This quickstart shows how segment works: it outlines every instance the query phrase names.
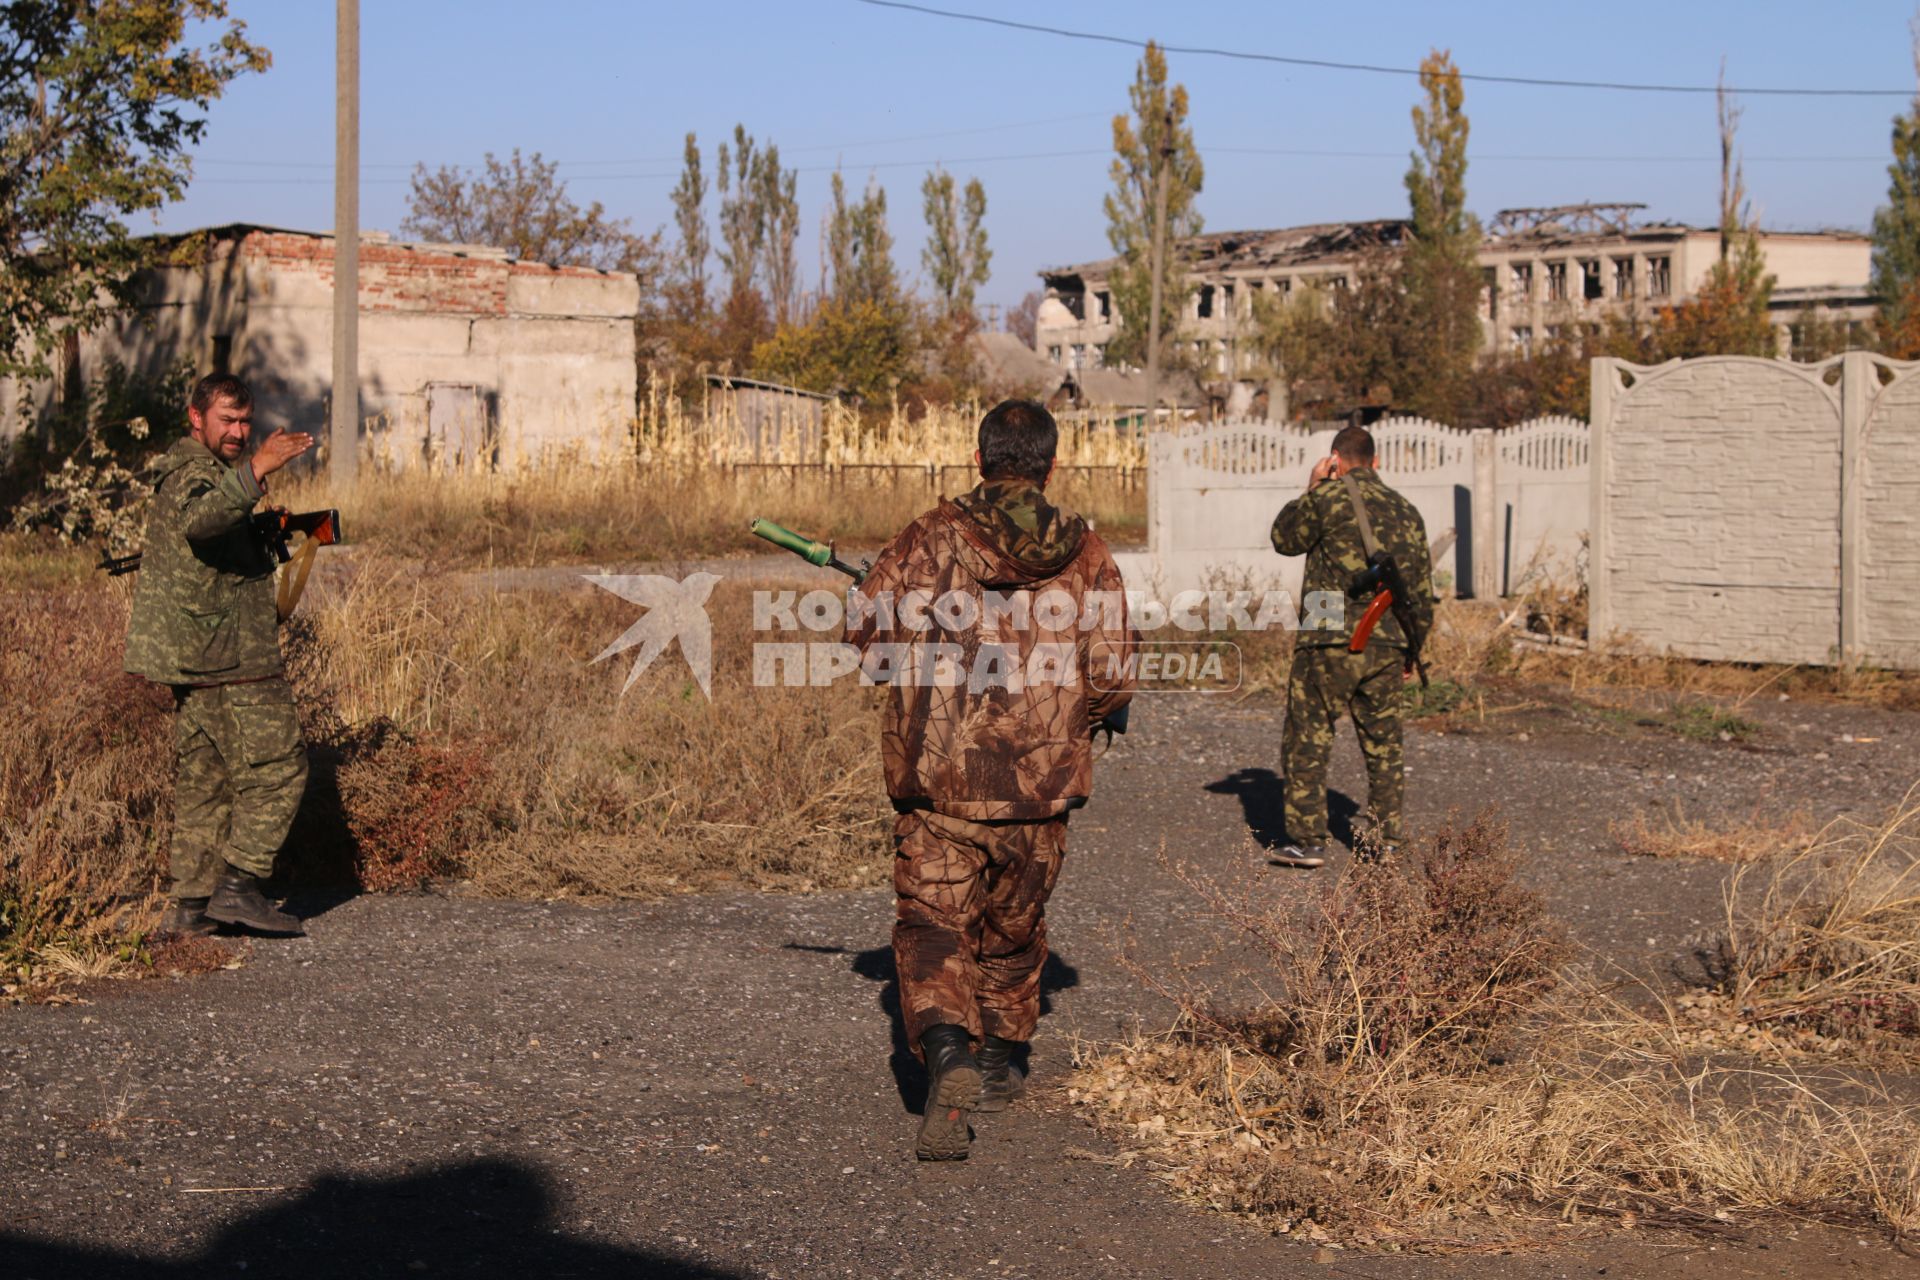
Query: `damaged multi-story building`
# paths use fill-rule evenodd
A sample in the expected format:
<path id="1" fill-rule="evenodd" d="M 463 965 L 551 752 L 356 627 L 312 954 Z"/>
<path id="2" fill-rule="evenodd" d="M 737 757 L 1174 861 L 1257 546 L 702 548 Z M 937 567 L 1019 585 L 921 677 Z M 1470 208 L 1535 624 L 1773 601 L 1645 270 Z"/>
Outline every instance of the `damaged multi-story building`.
<path id="1" fill-rule="evenodd" d="M 1643 205 L 1581 205 L 1502 211 L 1493 218 L 1480 249 L 1482 351 L 1528 350 L 1558 338 L 1566 327 L 1597 323 L 1610 314 L 1651 314 L 1695 295 L 1720 255 L 1720 231 L 1672 223 L 1636 223 L 1633 216 Z M 1412 228 L 1401 218 L 1211 233 L 1178 241 L 1188 280 L 1182 323 L 1172 339 L 1185 366 L 1201 371 L 1215 405 L 1235 415 L 1264 397 L 1267 362 L 1258 348 L 1255 310 L 1261 298 L 1283 299 L 1302 289 L 1349 289 L 1367 257 L 1404 246 Z M 1870 240 L 1848 231 L 1762 231 L 1758 237 L 1775 284 L 1770 305 L 1782 355 L 1793 354 L 1797 324 L 1811 311 L 1830 321 L 1855 325 L 1871 318 Z M 1045 291 L 1036 322 L 1036 351 L 1068 371 L 1108 368 L 1107 349 L 1119 322 L 1110 283 L 1117 257 L 1041 271 Z"/>
<path id="2" fill-rule="evenodd" d="M 519 260 L 505 249 L 473 245 L 397 242 L 379 231 L 362 234 L 359 259 L 359 395 L 364 418 L 361 448 L 375 464 L 396 469 L 517 466 L 557 457 L 594 457 L 627 448 L 635 409 L 637 281 L 632 274 Z M 128 304 L 111 311 L 100 326 L 65 334 L 50 378 L 27 384 L 0 379 L 0 436 L 41 423 L 84 398 L 99 379 L 117 373 L 140 383 L 158 384 L 183 367 L 192 375 L 228 371 L 246 379 L 254 393 L 257 425 L 323 433 L 332 390 L 333 236 L 242 224 L 168 237 L 159 261 L 136 275 Z"/>

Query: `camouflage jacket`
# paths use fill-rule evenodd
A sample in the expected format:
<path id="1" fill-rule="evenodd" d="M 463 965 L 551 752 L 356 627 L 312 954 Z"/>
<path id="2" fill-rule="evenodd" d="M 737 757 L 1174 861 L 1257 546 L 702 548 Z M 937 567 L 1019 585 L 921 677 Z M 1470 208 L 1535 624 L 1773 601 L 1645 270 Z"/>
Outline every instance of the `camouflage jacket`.
<path id="1" fill-rule="evenodd" d="M 248 466 L 231 467 L 190 436 L 183 436 L 157 462 L 140 569 L 133 596 L 124 663 L 126 671 L 169 685 L 207 685 L 253 680 L 283 672 L 273 578 L 276 565 L 271 552 L 250 526 L 249 515 L 263 491 Z"/>
<path id="2" fill-rule="evenodd" d="M 1092 788 L 1091 726 L 1124 707 L 1134 693 L 1136 635 L 1127 617 L 1122 578 L 1104 542 L 1080 517 L 1048 503 L 1039 488 L 1026 481 L 989 481 L 919 517 L 883 550 L 852 602 L 846 638 L 861 650 L 866 674 L 890 685 L 881 738 L 887 790 L 898 808 L 924 807 L 969 821 L 1029 820 L 1051 816 L 1084 803 Z"/>
<path id="3" fill-rule="evenodd" d="M 1273 546 L 1282 555 L 1306 555 L 1301 604 L 1303 620 L 1297 643 L 1312 646 L 1344 646 L 1372 597 L 1347 594 L 1353 578 L 1365 568 L 1366 560 L 1357 521 L 1344 484 L 1330 477 L 1284 506 L 1270 529 Z M 1383 482 L 1371 466 L 1352 469 L 1380 547 L 1393 557 L 1416 598 L 1408 603 L 1413 618 L 1423 634 L 1431 630 L 1434 606 L 1430 557 L 1423 520 L 1410 502 Z M 1407 637 L 1391 612 L 1380 619 L 1368 644 L 1407 648 Z M 1316 609 L 1316 593 L 1327 593 L 1318 600 L 1344 599 L 1344 609 Z"/>

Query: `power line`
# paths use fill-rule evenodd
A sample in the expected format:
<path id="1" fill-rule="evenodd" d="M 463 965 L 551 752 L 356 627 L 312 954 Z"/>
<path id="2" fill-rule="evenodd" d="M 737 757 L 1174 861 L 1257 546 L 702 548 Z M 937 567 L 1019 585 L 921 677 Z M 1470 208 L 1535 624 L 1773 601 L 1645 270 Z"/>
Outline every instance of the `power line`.
<path id="1" fill-rule="evenodd" d="M 795 173 L 852 172 L 985 164 L 1007 162 L 1111 156 L 1112 152 L 1103 148 L 877 162 L 863 165 L 815 165 L 794 167 Z M 1718 164 L 1717 155 L 1470 153 L 1468 162 L 1691 164 Z M 1366 151 L 1288 148 L 1202 147 L 1202 155 L 1236 155 L 1312 159 L 1406 160 L 1407 151 Z M 1879 164 L 1888 160 L 1884 155 L 1752 155 L 1743 157 L 1744 163 Z M 326 185 L 331 177 L 197 178 L 196 183 L 215 185 Z M 572 174 L 568 182 L 664 180 L 678 176 L 677 171 L 663 170 L 655 172 Z M 398 185 L 411 181 L 407 178 L 375 178 L 362 179 L 368 185 Z"/>
<path id="2" fill-rule="evenodd" d="M 1105 112 L 1084 113 L 912 135 L 829 144 L 813 144 L 785 149 L 785 154 L 791 155 L 893 145 L 1048 126 L 1110 116 Z M 194 163 L 230 167 L 331 170 L 331 163 L 195 156 Z M 560 168 L 624 165 L 672 164 L 682 161 L 682 154 L 647 157 L 629 157 L 599 160 L 557 160 L 550 162 Z M 426 161 L 363 162 L 362 169 L 413 169 Z M 474 168 L 470 162 L 448 167 Z"/>
<path id="3" fill-rule="evenodd" d="M 857 0 L 868 5 L 1079 40 L 1145 48 L 1149 41 L 941 9 L 900 0 Z M 1154 42 L 1162 51 L 1313 68 L 1403 76 L 1419 76 L 1419 69 L 1348 62 L 1199 46 L 1183 46 Z M 1721 91 L 1719 86 L 1599 81 L 1461 73 L 1461 80 L 1521 86 L 1683 94 L 1713 94 Z M 1848 88 L 1728 87 L 1728 93 L 1758 96 L 1835 97 L 1915 97 L 1915 91 Z"/>

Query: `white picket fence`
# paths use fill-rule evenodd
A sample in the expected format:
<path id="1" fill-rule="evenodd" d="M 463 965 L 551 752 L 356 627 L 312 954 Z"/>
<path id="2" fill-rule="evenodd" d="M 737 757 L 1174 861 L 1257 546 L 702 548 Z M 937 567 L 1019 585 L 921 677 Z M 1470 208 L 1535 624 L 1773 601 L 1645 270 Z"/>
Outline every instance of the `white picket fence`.
<path id="1" fill-rule="evenodd" d="M 1448 544 L 1433 566 L 1439 585 L 1463 595 L 1487 596 L 1520 588 L 1529 575 L 1563 571 L 1572 564 L 1587 528 L 1586 497 L 1590 488 L 1588 426 L 1575 418 L 1540 418 L 1504 432 L 1469 431 L 1414 418 L 1391 419 L 1372 426 L 1381 476 L 1419 509 L 1431 542 Z M 1163 591 L 1228 587 L 1298 590 L 1303 561 L 1274 554 L 1269 531 L 1277 511 L 1303 490 L 1314 462 L 1328 454 L 1334 430 L 1257 422 L 1231 422 L 1162 433 L 1149 440 L 1148 551 L 1125 565 L 1131 578 Z"/>

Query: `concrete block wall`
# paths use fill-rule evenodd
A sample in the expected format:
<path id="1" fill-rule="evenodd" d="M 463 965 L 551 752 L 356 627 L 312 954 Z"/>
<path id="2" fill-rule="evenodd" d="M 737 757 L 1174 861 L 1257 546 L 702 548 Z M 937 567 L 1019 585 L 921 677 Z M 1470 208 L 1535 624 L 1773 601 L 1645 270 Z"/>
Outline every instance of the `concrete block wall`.
<path id="1" fill-rule="evenodd" d="M 1820 664 L 1857 661 L 1902 668 L 1920 667 L 1920 603 L 1912 598 L 1920 563 L 1920 366 L 1854 353 L 1815 365 L 1723 356 L 1644 368 L 1605 358 L 1594 363 L 1590 635 L 1598 642 L 1619 639 L 1689 657 L 1730 661 Z"/>

